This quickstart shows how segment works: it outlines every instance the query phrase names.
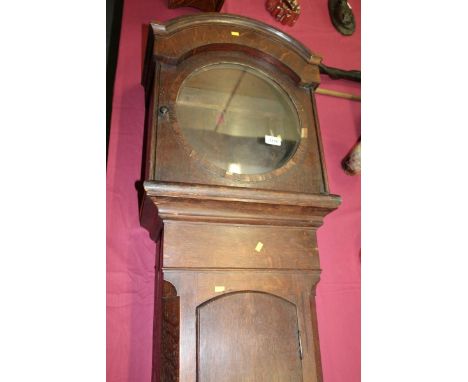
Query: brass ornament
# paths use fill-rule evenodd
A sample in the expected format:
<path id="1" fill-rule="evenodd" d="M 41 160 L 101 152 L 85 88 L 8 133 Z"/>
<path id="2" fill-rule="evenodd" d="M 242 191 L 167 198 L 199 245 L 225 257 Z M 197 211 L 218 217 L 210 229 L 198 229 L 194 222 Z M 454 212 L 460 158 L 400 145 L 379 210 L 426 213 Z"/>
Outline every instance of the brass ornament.
<path id="1" fill-rule="evenodd" d="M 276 20 L 280 22 L 285 25 L 293 26 L 296 22 L 300 14 L 300 6 L 298 0 L 266 0 L 266 8 Z"/>

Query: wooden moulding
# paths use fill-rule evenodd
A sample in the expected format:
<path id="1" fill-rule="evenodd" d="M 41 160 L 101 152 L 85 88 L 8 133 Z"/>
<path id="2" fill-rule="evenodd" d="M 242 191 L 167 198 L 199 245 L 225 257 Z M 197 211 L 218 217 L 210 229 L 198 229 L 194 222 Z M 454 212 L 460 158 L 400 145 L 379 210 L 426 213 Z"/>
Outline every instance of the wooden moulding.
<path id="1" fill-rule="evenodd" d="M 319 65 L 322 58 L 306 48 L 298 41 L 285 33 L 274 28 L 267 24 L 251 19 L 234 15 L 214 13 L 204 13 L 200 14 L 179 17 L 164 23 L 154 22 L 150 24 L 147 48 L 142 83 L 148 91 L 152 79 L 150 75 L 156 59 L 174 66 L 189 56 L 208 50 L 241 50 L 271 63 L 289 75 L 293 73 L 300 86 L 316 88 L 320 82 Z"/>
<path id="2" fill-rule="evenodd" d="M 286 205 L 315 207 L 327 210 L 329 212 L 337 208 L 341 203 L 341 199 L 339 196 L 330 194 L 324 195 L 289 192 L 275 191 L 236 187 L 228 187 L 168 182 L 144 181 L 144 190 L 148 196 L 188 198 L 210 200 L 229 201 L 234 202 L 236 201 L 243 202 Z"/>
<path id="3" fill-rule="evenodd" d="M 141 216 L 143 225 L 152 232 L 158 225 L 148 220 L 144 221 L 143 217 L 152 215 L 151 211 L 156 205 L 159 217 L 163 220 L 178 220 L 198 222 L 208 222 L 261 225 L 270 226 L 319 227 L 323 224 L 323 217 L 338 207 L 341 202 L 341 197 L 334 195 L 322 195 L 274 191 L 235 187 L 226 187 L 165 182 L 147 181 L 143 183 L 145 194 Z M 152 239 L 159 236 L 155 233 L 151 233 Z"/>
<path id="4" fill-rule="evenodd" d="M 155 204 L 145 195 L 142 200 L 140 211 L 140 222 L 141 226 L 148 230 L 150 236 L 152 240 L 156 242 L 159 241 L 163 226 L 162 221 L 158 215 L 158 212 Z"/>
<path id="5" fill-rule="evenodd" d="M 191 7 L 199 9 L 206 12 L 219 12 L 224 4 L 224 0 L 168 0 L 168 8 L 172 9 L 180 7 Z"/>

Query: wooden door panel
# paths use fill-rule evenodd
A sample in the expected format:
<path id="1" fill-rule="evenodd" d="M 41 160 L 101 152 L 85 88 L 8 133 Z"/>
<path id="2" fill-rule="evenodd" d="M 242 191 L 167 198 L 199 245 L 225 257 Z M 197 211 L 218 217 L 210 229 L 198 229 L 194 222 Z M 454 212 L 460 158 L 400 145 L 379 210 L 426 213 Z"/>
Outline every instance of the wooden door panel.
<path id="1" fill-rule="evenodd" d="M 302 365 L 299 346 L 297 309 L 294 304 L 271 294 L 255 292 L 240 292 L 227 294 L 208 301 L 197 308 L 197 324 L 198 382 L 259 382 L 302 381 Z"/>

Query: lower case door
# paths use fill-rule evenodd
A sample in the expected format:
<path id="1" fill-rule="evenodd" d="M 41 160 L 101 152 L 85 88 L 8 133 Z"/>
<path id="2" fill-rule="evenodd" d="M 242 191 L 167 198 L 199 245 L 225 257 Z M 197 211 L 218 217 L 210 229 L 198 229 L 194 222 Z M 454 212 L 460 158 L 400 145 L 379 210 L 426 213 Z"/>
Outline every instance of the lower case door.
<path id="1" fill-rule="evenodd" d="M 298 328 L 298 320 L 296 306 L 290 302 L 274 295 L 262 292 L 245 291 L 226 294 L 208 301 L 197 308 L 197 382 L 291 382 L 302 381 L 302 371 L 301 352 Z"/>

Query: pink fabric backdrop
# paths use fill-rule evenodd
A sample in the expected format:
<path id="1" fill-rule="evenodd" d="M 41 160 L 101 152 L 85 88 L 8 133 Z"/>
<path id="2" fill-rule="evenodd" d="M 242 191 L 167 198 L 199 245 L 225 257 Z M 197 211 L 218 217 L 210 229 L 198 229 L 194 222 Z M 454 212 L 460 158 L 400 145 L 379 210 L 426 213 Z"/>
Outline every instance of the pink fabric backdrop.
<path id="1" fill-rule="evenodd" d="M 107 382 L 150 382 L 151 376 L 152 334 L 155 245 L 150 239 L 146 231 L 139 226 L 137 194 L 135 184 L 140 178 L 144 117 L 143 88 L 139 85 L 142 62 L 142 26 L 152 20 L 163 21 L 181 15 L 199 12 L 191 8 L 167 9 L 166 0 L 125 0 L 119 54 L 115 84 L 107 176 Z M 325 96 L 317 95 L 317 104 L 331 192 L 342 196 L 343 202 L 339 209 L 327 217 L 318 235 L 322 271 L 322 278 L 317 289 L 317 306 L 324 382 L 360 382 L 360 177 L 349 177 L 340 168 L 341 160 L 360 135 L 360 103 Z M 243 15 L 263 21 L 287 32 L 324 58 L 325 64 L 346 69 L 360 69 L 360 1 L 349 0 L 357 21 L 357 30 L 352 37 L 343 37 L 333 28 L 328 15 L 327 0 L 301 0 L 302 13 L 295 27 L 285 27 L 274 21 L 264 8 L 264 0 L 226 0 L 222 12 Z M 322 76 L 322 87 L 360 94 L 360 85 L 346 81 L 334 81 Z"/>

